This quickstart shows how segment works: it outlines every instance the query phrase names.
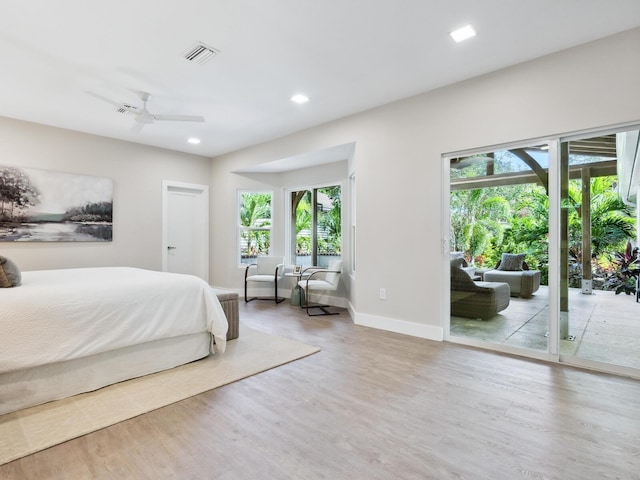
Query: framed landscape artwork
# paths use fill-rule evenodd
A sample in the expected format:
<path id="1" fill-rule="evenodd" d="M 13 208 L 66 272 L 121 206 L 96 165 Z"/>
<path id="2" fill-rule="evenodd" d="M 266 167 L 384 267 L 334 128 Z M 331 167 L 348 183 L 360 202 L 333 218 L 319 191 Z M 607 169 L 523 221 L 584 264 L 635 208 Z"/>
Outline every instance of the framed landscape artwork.
<path id="1" fill-rule="evenodd" d="M 20 168 L 0 165 L 0 241 L 6 242 L 23 241 L 71 241 L 108 242 L 112 240 L 113 215 L 113 179 L 87 176 L 27 168 Z"/>

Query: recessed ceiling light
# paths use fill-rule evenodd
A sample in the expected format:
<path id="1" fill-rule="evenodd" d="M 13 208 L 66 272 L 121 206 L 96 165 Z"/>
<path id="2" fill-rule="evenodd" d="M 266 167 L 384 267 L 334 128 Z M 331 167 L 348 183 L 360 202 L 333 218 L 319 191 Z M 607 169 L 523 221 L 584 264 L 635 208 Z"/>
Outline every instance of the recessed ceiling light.
<path id="1" fill-rule="evenodd" d="M 193 137 L 192 137 L 187 140 L 189 144 L 190 143 L 196 145 L 201 143 L 201 140 L 197 138 Z"/>
<path id="2" fill-rule="evenodd" d="M 306 95 L 300 94 L 298 94 L 291 97 L 291 101 L 295 102 L 296 103 L 301 104 L 305 103 L 309 101 L 309 99 Z"/>
<path id="3" fill-rule="evenodd" d="M 466 25 L 466 26 L 451 32 L 450 31 L 450 35 L 454 41 L 458 42 L 458 43 L 462 41 L 475 36 L 476 32 L 471 25 Z"/>

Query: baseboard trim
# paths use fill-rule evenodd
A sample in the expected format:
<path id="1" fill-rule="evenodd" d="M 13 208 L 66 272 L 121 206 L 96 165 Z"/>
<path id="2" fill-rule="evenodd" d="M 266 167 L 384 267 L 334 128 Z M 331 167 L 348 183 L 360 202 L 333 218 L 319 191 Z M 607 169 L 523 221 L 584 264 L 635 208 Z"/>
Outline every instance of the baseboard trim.
<path id="1" fill-rule="evenodd" d="M 393 332 L 427 339 L 437 341 L 444 341 L 444 329 L 440 327 L 402 320 L 371 315 L 354 312 L 353 309 L 350 309 L 355 323 L 357 325 L 369 327 Z"/>
<path id="2" fill-rule="evenodd" d="M 345 308 L 349 308 L 350 306 L 347 298 L 327 295 L 319 292 L 313 292 L 311 299 L 312 303 L 318 303 L 327 304 L 331 306 Z M 269 288 L 250 288 L 248 292 L 248 297 L 272 297 L 274 294 L 273 286 Z M 278 287 L 278 296 L 283 298 L 290 299 L 291 295 L 292 289 Z M 233 291 L 238 293 L 240 300 L 244 301 L 244 289 L 231 289 L 223 287 L 212 286 L 212 288 L 216 288 L 222 290 Z"/>
<path id="3" fill-rule="evenodd" d="M 349 312 L 354 322 L 354 324 L 412 336 L 437 341 L 444 341 L 444 329 L 440 327 L 402 320 L 358 313 L 347 298 L 327 296 L 313 293 L 312 303 L 325 303 L 332 306 L 346 308 Z M 259 288 L 250 290 L 251 295 L 266 296 L 273 295 L 273 288 L 267 289 L 261 289 Z M 289 299 L 291 294 L 291 289 L 279 288 L 278 293 L 279 296 Z M 225 290 L 237 291 L 241 301 L 244 301 L 244 291 L 241 289 L 227 289 Z M 226 289 L 224 287 L 214 287 L 214 288 Z"/>

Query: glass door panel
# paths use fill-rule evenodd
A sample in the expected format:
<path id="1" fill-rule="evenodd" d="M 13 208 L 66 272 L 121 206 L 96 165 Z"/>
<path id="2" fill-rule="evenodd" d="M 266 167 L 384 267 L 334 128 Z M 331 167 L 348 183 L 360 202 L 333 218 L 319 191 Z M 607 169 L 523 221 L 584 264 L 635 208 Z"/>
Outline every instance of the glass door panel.
<path id="1" fill-rule="evenodd" d="M 562 142 L 560 162 L 565 185 L 562 191 L 563 248 L 561 252 L 562 280 L 561 286 L 560 353 L 567 357 L 631 368 L 640 368 L 640 304 L 636 295 L 638 267 L 637 250 L 637 193 L 640 180 L 634 170 L 638 160 L 638 129 L 614 134 L 599 135 Z"/>
<path id="2" fill-rule="evenodd" d="M 548 266 L 549 202 L 548 185 L 549 153 L 546 145 L 507 149 L 450 159 L 450 212 L 451 314 L 449 335 L 473 341 L 548 352 L 549 309 Z"/>
<path id="3" fill-rule="evenodd" d="M 291 252 L 291 257 L 296 265 L 328 267 L 331 261 L 342 259 L 342 241 L 341 228 L 342 224 L 341 207 L 341 185 L 335 185 L 326 187 L 296 191 L 291 193 Z"/>

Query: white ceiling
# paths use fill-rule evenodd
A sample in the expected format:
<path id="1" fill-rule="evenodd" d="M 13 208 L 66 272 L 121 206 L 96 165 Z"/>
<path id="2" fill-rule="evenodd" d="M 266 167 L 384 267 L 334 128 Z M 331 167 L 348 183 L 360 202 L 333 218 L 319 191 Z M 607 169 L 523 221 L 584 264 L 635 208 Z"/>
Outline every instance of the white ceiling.
<path id="1" fill-rule="evenodd" d="M 0 15 L 0 115 L 150 145 L 213 157 L 377 106 L 625 30 L 640 26 L 640 0 L 179 0 L 112 0 L 99 2 L 83 0 L 2 0 Z M 157 122 L 134 132 L 134 117 L 115 112 L 116 108 L 94 95 L 137 106 L 142 104 L 132 89 L 153 94 L 147 106 L 152 113 L 204 115 L 205 123 Z M 182 55 L 199 41 L 214 47 L 222 52 L 204 65 L 189 63 Z M 447 32 L 469 23 L 474 25 L 479 35 L 463 44 L 454 44 Z M 305 105 L 293 104 L 288 98 L 301 91 L 312 99 Z M 203 141 L 195 147 L 185 141 L 194 135 Z"/>

